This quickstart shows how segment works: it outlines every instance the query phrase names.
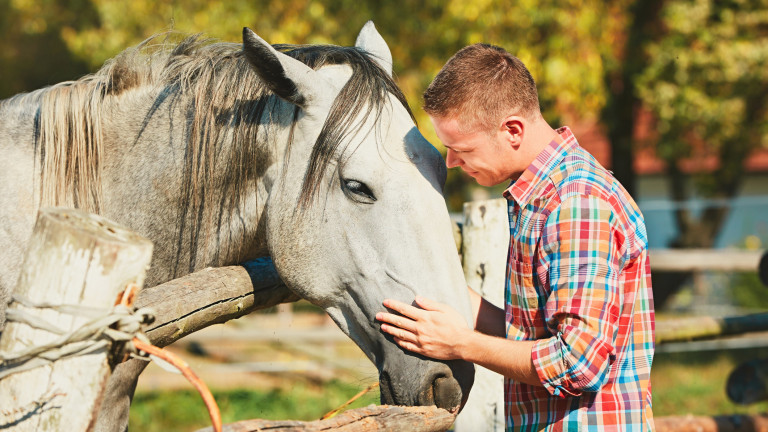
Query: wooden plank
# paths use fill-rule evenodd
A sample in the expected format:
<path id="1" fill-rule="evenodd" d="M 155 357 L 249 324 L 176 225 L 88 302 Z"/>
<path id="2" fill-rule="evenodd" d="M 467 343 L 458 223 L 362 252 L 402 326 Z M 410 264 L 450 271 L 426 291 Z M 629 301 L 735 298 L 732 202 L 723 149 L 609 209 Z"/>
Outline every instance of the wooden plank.
<path id="1" fill-rule="evenodd" d="M 346 432 L 398 431 L 421 432 L 436 432 L 448 430 L 453 422 L 454 416 L 449 411 L 432 406 L 426 407 L 376 406 L 372 405 L 368 407 L 345 411 L 330 419 L 307 422 L 287 420 L 265 420 L 257 419 L 241 421 L 225 425 L 223 432 L 253 432 L 260 431 L 281 432 L 316 432 L 323 431 Z M 211 432 L 213 428 L 205 428 L 197 432 Z"/>
<path id="2" fill-rule="evenodd" d="M 653 249 L 649 251 L 652 271 L 673 271 L 677 272 L 694 271 L 749 272 L 756 272 L 761 258 L 765 251 L 761 250 L 753 251 L 734 249 Z"/>
<path id="3" fill-rule="evenodd" d="M 271 307 L 281 303 L 297 301 L 299 297 L 288 289 L 283 283 L 269 258 L 263 258 L 237 266 L 214 268 L 208 268 L 142 291 L 136 302 L 136 307 L 150 307 L 156 312 L 155 320 L 145 332 L 154 345 L 164 347 L 185 336 L 214 324 L 221 323 L 246 315 L 255 310 Z"/>
<path id="4" fill-rule="evenodd" d="M 655 339 L 657 344 L 707 338 L 710 338 L 768 330 L 768 313 L 760 313 L 743 316 L 727 317 L 716 317 L 706 316 L 667 320 L 660 320 L 656 322 L 656 330 Z"/>
<path id="5" fill-rule="evenodd" d="M 14 295 L 20 295 L 36 303 L 68 304 L 94 307 L 109 311 L 122 291 L 130 284 L 142 285 L 152 252 L 151 242 L 103 218 L 75 210 L 47 209 L 40 212 L 32 235 L 22 271 Z M 0 394 L 3 398 L 0 420 L 0 428 L 9 427 L 16 431 L 85 431 L 91 429 L 101 400 L 101 396 L 114 359 L 109 358 L 108 345 L 90 353 L 56 361 L 51 364 L 8 376 L 0 381 Z M 0 340 L 0 350 L 7 353 L 19 351 L 30 346 L 45 344 L 57 339 L 60 335 L 9 320 Z M 89 317 L 65 314 L 49 309 L 26 307 L 14 302 L 9 309 L 9 319 L 13 311 L 21 311 L 46 320 L 64 332 L 75 330 L 87 322 Z"/>

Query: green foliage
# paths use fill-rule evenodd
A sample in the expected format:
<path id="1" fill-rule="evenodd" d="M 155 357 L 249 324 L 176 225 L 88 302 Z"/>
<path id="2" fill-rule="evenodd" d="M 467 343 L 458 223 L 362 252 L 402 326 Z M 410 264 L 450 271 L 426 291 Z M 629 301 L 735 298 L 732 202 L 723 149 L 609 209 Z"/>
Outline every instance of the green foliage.
<path id="1" fill-rule="evenodd" d="M 735 305 L 748 309 L 755 309 L 768 310 L 768 287 L 764 286 L 756 273 L 736 273 L 731 276 L 731 280 L 728 285 L 730 287 L 730 296 Z"/>
<path id="2" fill-rule="evenodd" d="M 98 24 L 99 15 L 91 3 L 86 0 L 73 1 L 59 0 L 31 1 L 17 0 L 0 0 L 0 60 L 0 98 L 62 81 L 80 77 L 89 71 L 89 65 L 70 50 L 63 37 L 66 31 L 80 31 L 90 26 Z"/>
<path id="3" fill-rule="evenodd" d="M 681 158 L 690 156 L 694 149 L 718 156 L 722 164 L 715 175 L 706 175 L 698 179 L 699 190 L 705 195 L 730 196 L 743 175 L 742 162 L 750 151 L 768 144 L 768 2 L 747 0 L 722 1 L 708 0 L 676 0 L 668 2 L 661 15 L 667 33 L 659 42 L 651 45 L 648 52 L 650 61 L 637 84 L 645 105 L 651 109 L 657 118 L 660 137 L 657 146 L 658 155 L 673 165 Z"/>

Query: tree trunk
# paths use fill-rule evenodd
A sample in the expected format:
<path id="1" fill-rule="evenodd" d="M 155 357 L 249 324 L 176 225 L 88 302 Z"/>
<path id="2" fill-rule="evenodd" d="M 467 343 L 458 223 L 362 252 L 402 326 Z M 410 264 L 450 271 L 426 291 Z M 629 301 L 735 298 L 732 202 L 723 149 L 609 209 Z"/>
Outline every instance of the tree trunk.
<path id="1" fill-rule="evenodd" d="M 615 176 L 633 197 L 636 192 L 636 177 L 633 166 L 634 156 L 634 136 L 636 116 L 640 103 L 634 84 L 635 77 L 640 73 L 646 62 L 644 51 L 646 45 L 654 40 L 652 36 L 659 25 L 659 13 L 665 0 L 654 0 L 642 1 L 636 0 L 630 7 L 631 22 L 628 32 L 626 42 L 620 53 L 612 53 L 623 60 L 619 67 L 608 71 L 605 76 L 605 81 L 608 92 L 608 100 L 601 116 L 602 123 L 607 126 L 607 133 L 611 148 L 611 169 Z"/>

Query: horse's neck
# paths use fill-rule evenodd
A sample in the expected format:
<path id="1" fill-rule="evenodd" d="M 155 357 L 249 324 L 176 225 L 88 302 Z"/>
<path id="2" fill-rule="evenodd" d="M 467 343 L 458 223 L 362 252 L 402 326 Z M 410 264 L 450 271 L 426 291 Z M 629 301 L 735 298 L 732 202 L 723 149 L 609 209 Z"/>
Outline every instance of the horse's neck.
<path id="1" fill-rule="evenodd" d="M 121 221 L 155 241 L 155 255 L 151 283 L 175 277 L 208 266 L 228 265 L 268 254 L 263 215 L 268 196 L 269 186 L 282 163 L 283 145 L 287 141 L 288 127 L 280 121 L 262 125 L 255 134 L 243 132 L 241 122 L 207 123 L 193 127 L 194 120 L 190 118 L 191 106 L 189 100 L 162 101 L 163 94 L 153 94 L 139 89 L 109 100 L 103 124 L 104 141 L 102 183 L 103 202 L 102 213 L 106 216 Z"/>

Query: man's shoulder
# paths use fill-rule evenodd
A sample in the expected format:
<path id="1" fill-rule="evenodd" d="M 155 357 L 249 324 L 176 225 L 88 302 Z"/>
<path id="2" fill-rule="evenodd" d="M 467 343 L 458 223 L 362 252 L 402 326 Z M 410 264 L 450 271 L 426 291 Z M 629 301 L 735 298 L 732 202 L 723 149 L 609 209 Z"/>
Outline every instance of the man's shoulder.
<path id="1" fill-rule="evenodd" d="M 617 213 L 621 213 L 622 219 L 643 220 L 639 208 L 634 200 L 613 174 L 599 163 L 591 154 L 581 147 L 576 147 L 573 151 L 569 152 L 556 169 L 551 172 L 549 177 L 551 190 L 553 189 L 557 197 L 556 201 L 560 203 L 576 197 L 593 197 L 605 202 Z"/>
<path id="2" fill-rule="evenodd" d="M 560 164 L 550 173 L 549 180 L 556 191 L 561 201 L 570 198 L 575 195 L 593 196 L 598 198 L 607 199 L 616 192 L 616 188 L 620 186 L 612 173 L 602 166 L 591 154 L 581 147 L 576 147 L 564 157 Z"/>

